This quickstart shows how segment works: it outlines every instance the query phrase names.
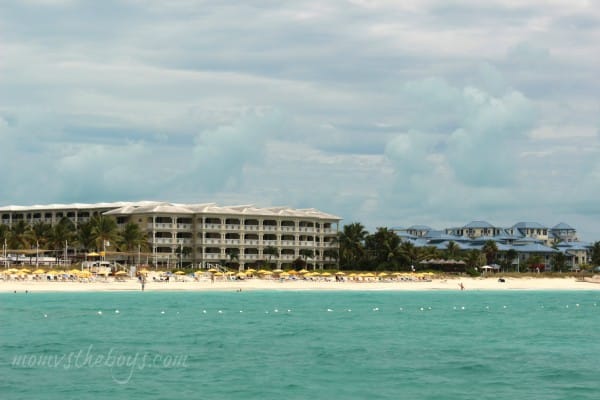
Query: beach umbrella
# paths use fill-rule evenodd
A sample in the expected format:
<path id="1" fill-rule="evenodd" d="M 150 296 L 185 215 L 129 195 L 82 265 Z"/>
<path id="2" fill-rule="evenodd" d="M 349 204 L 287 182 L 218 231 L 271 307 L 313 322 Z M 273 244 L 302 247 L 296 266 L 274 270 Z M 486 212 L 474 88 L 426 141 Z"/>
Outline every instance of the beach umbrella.
<path id="1" fill-rule="evenodd" d="M 239 272 L 235 275 L 238 277 L 243 278 L 247 276 L 247 274 L 243 272 Z"/>
<path id="2" fill-rule="evenodd" d="M 185 272 L 183 271 L 177 271 L 173 274 L 180 275 L 185 275 Z"/>
<path id="3" fill-rule="evenodd" d="M 301 270 L 297 272 L 300 274 L 307 274 L 309 271 L 305 269 L 301 269 Z"/>
<path id="4" fill-rule="evenodd" d="M 335 273 L 335 275 L 344 276 L 347 274 L 343 273 L 345 272 L 339 271 Z"/>
<path id="5" fill-rule="evenodd" d="M 276 269 L 272 271 L 274 272 L 272 273 L 280 273 L 285 272 L 281 269 Z"/>
<path id="6" fill-rule="evenodd" d="M 19 272 L 24 274 L 28 274 L 31 273 L 31 270 L 24 268 L 22 269 L 20 269 Z"/>
<path id="7" fill-rule="evenodd" d="M 286 272 L 290 275 L 297 275 L 298 273 L 298 272 L 294 270 L 290 270 Z"/>
<path id="8" fill-rule="evenodd" d="M 380 273 L 376 276 L 381 277 L 385 277 L 389 276 L 387 273 L 383 272 Z"/>
<path id="9" fill-rule="evenodd" d="M 35 270 L 31 273 L 36 274 L 44 274 L 45 272 L 46 271 L 42 269 L 39 269 Z"/>
<path id="10" fill-rule="evenodd" d="M 272 274 L 272 272 L 264 269 L 262 269 L 258 271 L 258 274 Z"/>
<path id="11" fill-rule="evenodd" d="M 221 276 L 225 275 L 221 272 L 217 272 L 213 274 L 215 275 L 213 276 Z"/>
<path id="12" fill-rule="evenodd" d="M 328 272 L 324 272 L 324 273 L 319 274 L 324 277 L 328 277 L 333 275 L 332 274 Z"/>
<path id="13" fill-rule="evenodd" d="M 89 252 L 91 253 L 87 253 L 86 256 L 91 257 L 99 257 L 100 255 L 99 253 L 95 252 Z"/>
<path id="14" fill-rule="evenodd" d="M 256 272 L 256 270 L 252 268 L 248 268 L 250 269 L 246 269 L 245 272 L 248 273 L 252 273 Z"/>
<path id="15" fill-rule="evenodd" d="M 118 271 L 113 275 L 118 276 L 124 276 L 128 275 L 126 271 Z"/>
<path id="16" fill-rule="evenodd" d="M 6 270 L 6 273 L 10 274 L 14 274 L 20 272 L 18 269 L 14 268 L 9 268 L 11 269 Z"/>
<path id="17" fill-rule="evenodd" d="M 219 270 L 214 268 L 210 268 L 209 270 L 208 268 L 208 272 L 213 273 L 219 272 Z"/>

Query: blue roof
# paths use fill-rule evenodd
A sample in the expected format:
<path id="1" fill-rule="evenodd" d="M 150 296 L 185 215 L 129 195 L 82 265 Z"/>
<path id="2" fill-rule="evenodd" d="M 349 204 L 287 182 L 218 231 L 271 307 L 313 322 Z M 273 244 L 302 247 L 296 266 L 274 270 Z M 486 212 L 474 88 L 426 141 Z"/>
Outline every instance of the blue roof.
<path id="1" fill-rule="evenodd" d="M 485 221 L 473 221 L 464 226 L 464 228 L 493 228 L 494 226 L 489 223 Z"/>
<path id="2" fill-rule="evenodd" d="M 428 231 L 432 230 L 432 228 L 428 226 L 424 225 L 413 225 L 406 229 L 409 230 L 424 230 Z"/>
<path id="3" fill-rule="evenodd" d="M 432 230 L 427 233 L 425 237 L 428 239 L 433 240 L 441 240 L 456 241 L 460 241 L 469 240 L 469 239 L 461 236 L 451 235 L 452 234 L 447 234 L 443 231 Z"/>
<path id="4" fill-rule="evenodd" d="M 537 253 L 556 253 L 560 251 L 544 245 L 543 245 L 539 243 L 527 243 L 529 244 L 521 245 L 516 245 L 512 248 L 518 252 Z"/>
<path id="5" fill-rule="evenodd" d="M 571 226 L 565 223 L 562 222 L 551 228 L 554 230 L 575 230 Z"/>
<path id="6" fill-rule="evenodd" d="M 517 222 L 513 227 L 513 228 L 522 229 L 546 229 L 546 227 L 545 227 L 540 224 L 536 222 Z"/>

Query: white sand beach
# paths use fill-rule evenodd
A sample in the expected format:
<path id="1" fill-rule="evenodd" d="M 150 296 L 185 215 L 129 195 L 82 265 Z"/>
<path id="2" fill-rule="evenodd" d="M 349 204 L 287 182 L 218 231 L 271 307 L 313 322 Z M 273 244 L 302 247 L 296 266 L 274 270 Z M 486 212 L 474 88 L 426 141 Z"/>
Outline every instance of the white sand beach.
<path id="1" fill-rule="evenodd" d="M 434 279 L 427 281 L 381 281 L 359 282 L 352 281 L 340 282 L 324 280 L 284 280 L 255 278 L 243 280 L 217 280 L 213 282 L 209 279 L 196 280 L 186 277 L 177 280 L 172 280 L 168 282 L 148 280 L 145 285 L 145 291 L 206 291 L 285 290 L 362 291 L 407 291 L 430 290 L 459 290 L 462 282 L 465 291 L 496 290 L 600 290 L 600 278 L 588 278 L 584 282 L 573 277 L 557 278 L 529 277 L 505 278 L 505 282 L 499 282 L 498 277 L 482 278 L 473 278 L 467 277 Z M 121 280 L 115 280 L 109 277 L 91 281 L 58 281 L 36 280 L 0 280 L 0 292 L 70 292 L 123 291 L 141 291 L 141 285 L 138 280 L 129 278 Z"/>

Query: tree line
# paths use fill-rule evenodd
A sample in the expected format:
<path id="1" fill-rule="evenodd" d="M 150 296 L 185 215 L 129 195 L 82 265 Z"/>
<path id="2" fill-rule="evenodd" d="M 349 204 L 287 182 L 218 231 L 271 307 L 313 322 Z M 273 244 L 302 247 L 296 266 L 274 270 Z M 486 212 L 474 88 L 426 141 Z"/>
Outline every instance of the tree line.
<path id="1" fill-rule="evenodd" d="M 413 243 L 404 241 L 393 231 L 385 227 L 378 227 L 374 233 L 369 233 L 361 223 L 355 222 L 344 226 L 338 235 L 339 251 L 339 264 L 341 269 L 354 270 L 370 270 L 407 271 L 424 268 L 420 262 L 425 260 L 436 259 L 463 261 L 467 271 L 473 271 L 484 265 L 497 264 L 505 271 L 515 271 L 518 267 L 520 271 L 533 270 L 537 267 L 543 266 L 543 260 L 541 256 L 537 255 L 530 256 L 522 265 L 516 266 L 513 262 L 519 254 L 513 249 L 500 251 L 496 243 L 492 240 L 485 242 L 481 250 L 476 249 L 462 250 L 456 242 L 450 241 L 444 250 L 431 246 L 417 247 Z M 564 253 L 559 252 L 552 255 L 553 271 L 563 271 L 567 269 L 567 260 Z M 595 242 L 592 248 L 592 263 L 600 266 L 600 242 Z"/>
<path id="2" fill-rule="evenodd" d="M 123 252 L 135 252 L 148 249 L 148 241 L 145 233 L 141 231 L 138 225 L 132 222 L 128 223 L 120 230 L 114 218 L 100 215 L 95 215 L 88 221 L 75 224 L 69 218 L 64 217 L 54 225 L 41 221 L 30 224 L 22 220 L 15 223 L 10 227 L 6 225 L 0 225 L 0 243 L 7 252 L 15 252 L 39 249 L 42 252 L 60 252 L 69 249 L 76 249 L 83 252 L 98 251 L 103 251 L 106 243 L 110 243 L 111 250 Z"/>

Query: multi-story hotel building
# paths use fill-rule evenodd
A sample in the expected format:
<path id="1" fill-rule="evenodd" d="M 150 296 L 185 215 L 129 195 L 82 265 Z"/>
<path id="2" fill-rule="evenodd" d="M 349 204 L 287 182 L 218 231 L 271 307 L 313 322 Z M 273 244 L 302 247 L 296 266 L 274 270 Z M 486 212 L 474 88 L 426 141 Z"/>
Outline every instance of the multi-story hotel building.
<path id="1" fill-rule="evenodd" d="M 148 249 L 145 257 L 154 264 L 165 264 L 180 257 L 183 263 L 204 267 L 212 263 L 235 262 L 241 269 L 265 261 L 276 263 L 278 267 L 286 267 L 299 257 L 304 258 L 309 266 L 319 268 L 336 263 L 338 246 L 336 240 L 341 218 L 313 209 L 296 209 L 285 207 L 275 207 L 261 208 L 250 205 L 223 207 L 213 203 L 201 204 L 178 204 L 148 201 L 136 202 L 55 205 L 17 206 L 0 207 L 0 222 L 10 226 L 21 220 L 31 225 L 39 221 L 55 224 L 65 216 L 77 224 L 88 221 L 93 215 L 100 214 L 114 217 L 121 228 L 130 221 L 135 223 L 148 235 Z"/>

